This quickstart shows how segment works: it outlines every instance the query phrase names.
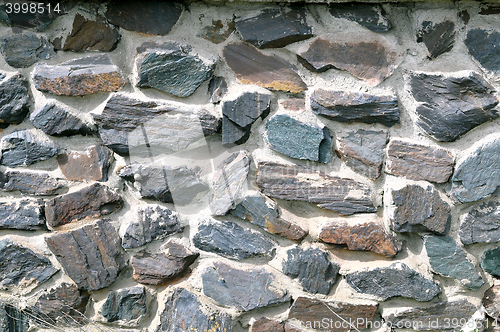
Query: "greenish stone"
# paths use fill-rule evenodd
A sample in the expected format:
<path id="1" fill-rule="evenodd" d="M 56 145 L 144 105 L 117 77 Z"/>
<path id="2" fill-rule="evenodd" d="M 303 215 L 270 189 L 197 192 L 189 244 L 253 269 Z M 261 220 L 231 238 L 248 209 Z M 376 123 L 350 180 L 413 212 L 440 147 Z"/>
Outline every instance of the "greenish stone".
<path id="1" fill-rule="evenodd" d="M 484 252 L 481 258 L 481 268 L 485 270 L 487 272 L 494 276 L 500 276 L 500 247 L 497 248 L 488 250 Z"/>

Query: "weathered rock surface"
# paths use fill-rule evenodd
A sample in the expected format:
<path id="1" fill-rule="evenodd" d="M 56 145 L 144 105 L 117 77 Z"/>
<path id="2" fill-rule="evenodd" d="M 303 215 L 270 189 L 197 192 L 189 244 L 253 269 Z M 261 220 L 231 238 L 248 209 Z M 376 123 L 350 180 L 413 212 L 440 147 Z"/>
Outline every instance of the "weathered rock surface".
<path id="1" fill-rule="evenodd" d="M 137 324 L 146 317 L 147 309 L 146 290 L 144 286 L 135 286 L 111 292 L 104 303 L 99 312 L 99 314 L 103 316 L 108 323 L 115 322 L 120 325 L 131 326 L 139 325 Z"/>
<path id="2" fill-rule="evenodd" d="M 24 194 L 40 196 L 57 194 L 61 190 L 67 187 L 65 182 L 59 180 L 50 176 L 49 173 L 41 172 L 21 171 L 7 171 L 3 172 L 0 172 L 0 188 L 5 191 L 18 191 Z"/>
<path id="3" fill-rule="evenodd" d="M 97 51 L 106 52 L 114 50 L 121 37 L 117 29 L 107 24 L 90 20 L 77 13 L 73 22 L 73 28 L 70 34 L 66 37 L 64 45 L 61 50 L 66 51 L 81 52 L 88 51 Z"/>
<path id="4" fill-rule="evenodd" d="M 93 132 L 92 128 L 86 123 L 79 118 L 53 102 L 49 102 L 42 107 L 34 111 L 30 116 L 30 120 L 34 126 L 49 135 L 58 136 L 67 136 L 79 134 L 84 135 L 92 134 Z"/>
<path id="5" fill-rule="evenodd" d="M 134 280 L 140 283 L 150 285 L 161 285 L 177 278 L 183 275 L 188 269 L 191 264 L 195 261 L 199 254 L 192 251 L 180 244 L 172 240 L 171 240 L 162 246 L 164 253 L 156 254 L 143 253 L 132 257 L 131 262 L 134 271 L 132 276 Z"/>
<path id="6" fill-rule="evenodd" d="M 228 221 L 217 221 L 213 219 L 208 219 L 200 222 L 197 233 L 193 236 L 193 244 L 199 249 L 206 251 L 215 253 L 228 258 L 239 260 L 246 258 L 259 256 L 271 259 L 274 255 L 276 244 L 272 240 L 259 233 L 244 229 L 236 223 Z"/>
<path id="7" fill-rule="evenodd" d="M 108 172 L 110 165 L 113 160 L 113 152 L 105 146 L 99 145 L 94 145 L 81 152 L 77 151 L 73 151 L 69 153 L 66 152 L 57 156 L 56 160 L 60 170 L 67 180 L 74 181 L 83 181 L 87 182 L 96 181 L 106 182 L 108 178 Z"/>
<path id="8" fill-rule="evenodd" d="M 15 68 L 25 68 L 32 65 L 41 59 L 48 59 L 55 54 L 53 47 L 44 36 L 40 37 L 31 33 L 24 33 L 22 34 L 13 34 L 3 37 L 1 41 L 1 47 L 4 58 L 8 65 Z"/>
<path id="9" fill-rule="evenodd" d="M 432 270 L 436 273 L 459 280 L 463 285 L 470 289 L 475 290 L 481 287 L 485 283 L 477 271 L 475 267 L 468 259 L 466 254 L 456 243 L 452 237 L 429 235 L 424 237 L 424 243 Z"/>
<path id="10" fill-rule="evenodd" d="M 271 149 L 284 154 L 292 158 L 315 161 L 326 163 L 330 162 L 331 139 L 330 132 L 326 126 L 321 126 L 316 123 L 310 123 L 301 121 L 294 118 L 287 114 L 278 114 L 270 118 L 266 123 L 266 135 L 267 141 Z"/>
<path id="11" fill-rule="evenodd" d="M 430 21 L 423 21 L 417 33 L 417 42 L 424 43 L 428 51 L 428 58 L 433 59 L 444 53 L 451 51 L 455 42 L 455 24 L 451 21 L 444 21 L 436 24 Z"/>
<path id="12" fill-rule="evenodd" d="M 263 317 L 252 324 L 249 330 L 249 332 L 285 332 L 285 330 L 284 326 L 276 321 Z"/>
<path id="13" fill-rule="evenodd" d="M 0 229 L 34 230 L 45 230 L 46 228 L 44 213 L 44 202 L 40 199 L 21 199 L 13 201 L 6 201 L 0 202 Z"/>
<path id="14" fill-rule="evenodd" d="M 221 76 L 213 76 L 209 83 L 208 91 L 210 98 L 210 102 L 214 103 L 215 104 L 220 102 L 227 92 L 227 84 L 225 79 Z"/>
<path id="15" fill-rule="evenodd" d="M 356 131 L 350 131 L 343 134 L 336 133 L 336 153 L 351 169 L 360 174 L 374 180 L 380 177 L 385 153 L 384 151 L 388 140 L 388 132 L 383 130 L 379 131 L 359 129 Z"/>
<path id="16" fill-rule="evenodd" d="M 384 301 L 390 298 L 398 296 L 408 298 L 412 298 L 418 301 L 429 301 L 442 291 L 436 282 L 427 279 L 421 274 L 411 269 L 405 263 L 395 263 L 388 267 L 385 267 L 351 273 L 345 276 L 346 281 L 352 288 L 361 293 L 373 295 L 379 297 Z"/>
<path id="17" fill-rule="evenodd" d="M 123 248 L 128 249 L 137 248 L 155 240 L 163 239 L 169 235 L 182 232 L 184 228 L 181 224 L 177 214 L 169 209 L 160 205 L 148 205 L 145 207 L 141 207 L 137 208 L 137 218 L 128 223 L 122 224 L 123 233 L 122 238 L 122 244 Z"/>
<path id="18" fill-rule="evenodd" d="M 439 141 L 451 142 L 455 140 L 472 129 L 499 116 L 495 108 L 499 101 L 492 93 L 495 89 L 477 73 L 472 71 L 463 71 L 452 74 L 412 73 L 406 78 L 414 98 L 419 104 L 416 108 L 416 113 L 418 117 L 417 124 L 429 135 Z"/>
<path id="19" fill-rule="evenodd" d="M 300 93 L 307 89 L 307 86 L 295 71 L 291 64 L 282 58 L 271 55 L 266 55 L 250 45 L 243 42 L 233 42 L 223 47 L 222 56 L 228 65 L 242 83 L 247 84 L 255 84 L 273 91 L 281 91 L 295 93 Z"/>
<path id="20" fill-rule="evenodd" d="M 306 22 L 306 9 L 304 7 L 289 10 L 285 8 L 275 9 L 263 9 L 258 15 L 248 18 L 236 20 L 235 25 L 243 40 L 259 48 L 276 48 L 283 47 L 292 43 L 307 39 L 313 36 L 312 29 Z M 268 28 L 272 25 L 272 29 Z"/>
<path id="21" fill-rule="evenodd" d="M 255 268 L 248 270 L 239 270 L 221 262 L 215 262 L 214 267 L 210 267 L 205 270 L 202 276 L 204 294 L 222 305 L 233 307 L 241 311 L 247 311 L 272 305 L 284 303 L 290 301 L 290 296 L 287 290 L 283 288 L 278 284 L 274 275 L 263 268 Z"/>
<path id="22" fill-rule="evenodd" d="M 492 249 L 491 249 L 484 251 L 481 257 L 481 263 L 480 265 L 482 269 L 494 276 L 499 277 L 500 275 L 500 247 Z"/>
<path id="23" fill-rule="evenodd" d="M 314 327 L 315 322 L 320 322 L 326 318 L 326 330 L 334 332 L 347 332 L 354 328 L 361 330 L 370 326 L 377 309 L 377 305 L 353 304 L 342 302 L 325 302 L 315 299 L 303 297 L 298 297 L 293 304 L 287 318 L 297 320 L 302 323 L 301 326 L 308 327 Z M 349 324 L 344 323 L 347 321 Z"/>
<path id="24" fill-rule="evenodd" d="M 340 267 L 336 264 L 329 260 L 328 253 L 316 248 L 309 248 L 305 250 L 299 247 L 295 247 L 287 251 L 287 259 L 282 261 L 282 269 L 284 274 L 292 278 L 297 278 L 299 282 L 302 286 L 304 291 L 314 294 L 318 293 L 328 295 L 337 278 Z"/>
<path id="25" fill-rule="evenodd" d="M 377 4 L 359 3 L 349 3 L 345 4 L 330 4 L 329 11 L 331 15 L 337 18 L 344 18 L 355 22 L 375 32 L 384 32 L 389 30 L 392 28 L 392 24 L 388 19 L 384 10 L 381 5 Z"/>
<path id="26" fill-rule="evenodd" d="M 494 285 L 487 290 L 483 295 L 482 304 L 484 307 L 486 314 L 492 318 L 496 319 L 500 318 L 500 304 L 499 300 L 500 294 L 500 285 Z"/>
<path id="27" fill-rule="evenodd" d="M 424 180 L 432 182 L 441 183 L 446 183 L 453 173 L 454 157 L 450 151 L 442 148 L 422 145 L 396 139 L 392 139 L 388 145 L 385 171 L 390 174 L 402 176 L 414 180 Z"/>
<path id="28" fill-rule="evenodd" d="M 490 28 L 486 29 L 480 28 L 469 29 L 465 41 L 464 42 L 472 57 L 485 69 L 496 74 L 500 71 L 500 62 L 499 58 L 500 52 L 496 46 L 500 41 L 500 32 L 498 29 Z"/>
<path id="29" fill-rule="evenodd" d="M 58 146 L 50 140 L 32 130 L 26 130 L 15 131 L 1 138 L 1 150 L 2 154 L 0 163 L 6 166 L 12 167 L 21 166 L 27 166 L 40 161 L 48 159 L 57 154 L 60 150 Z"/>
<path id="30" fill-rule="evenodd" d="M 391 229 L 397 232 L 431 232 L 442 235 L 448 232 L 450 225 L 451 217 L 449 204 L 440 198 L 439 192 L 431 184 L 426 187 L 418 185 L 407 185 L 400 189 L 388 189 L 389 204 L 388 208 L 394 211 L 389 217 Z"/>
<path id="31" fill-rule="evenodd" d="M 280 199 L 302 201 L 309 202 L 317 205 L 322 208 L 334 211 L 342 215 L 349 215 L 360 212 L 375 212 L 376 210 L 371 199 L 371 191 L 369 187 L 363 183 L 351 179 L 328 175 L 322 172 L 314 171 L 308 169 L 300 166 L 279 164 L 274 162 L 257 161 L 257 177 L 256 182 L 263 194 Z"/>
<path id="32" fill-rule="evenodd" d="M 382 226 L 379 223 L 372 221 L 351 225 L 339 220 L 325 226 L 321 231 L 318 238 L 325 243 L 340 245 L 346 245 L 348 250 L 354 250 L 369 251 L 389 257 L 394 257 L 401 249 L 401 242 L 392 236 L 386 233 Z"/>
<path id="33" fill-rule="evenodd" d="M 242 196 L 242 189 L 247 177 L 249 170 L 249 159 L 247 154 L 244 150 L 233 154 L 220 163 L 212 179 L 212 188 L 209 206 L 210 210 L 213 215 L 222 215 L 226 214 L 228 210 L 235 207 L 237 200 Z"/>
<path id="34" fill-rule="evenodd" d="M 30 316 L 24 311 L 17 308 L 10 304 L 6 304 L 0 303 L 0 331 L 5 332 L 27 332 L 30 327 L 29 320 L 30 322 Z"/>
<path id="35" fill-rule="evenodd" d="M 17 294 L 27 294 L 36 287 L 48 280 L 53 275 L 58 271 L 47 258 L 40 254 L 34 252 L 30 249 L 13 242 L 9 238 L 0 239 L 0 289 Z"/>
<path id="36" fill-rule="evenodd" d="M 459 234 L 461 242 L 466 245 L 476 243 L 492 243 L 500 241 L 500 202 L 496 201 L 487 201 L 478 206 L 473 206 L 469 212 L 462 217 Z"/>
<path id="37" fill-rule="evenodd" d="M 125 84 L 125 82 L 118 71 L 118 67 L 114 65 L 109 55 L 98 55 L 96 56 L 89 56 L 68 61 L 57 65 L 37 64 L 34 69 L 34 76 L 33 78 L 36 89 L 57 95 L 72 96 L 83 96 L 99 92 L 115 92 L 121 89 Z"/>
<path id="38" fill-rule="evenodd" d="M 30 101 L 29 85 L 28 80 L 19 74 L 17 74 L 7 79 L 6 80 L 4 74 L 0 74 L 0 128 L 6 127 L 9 124 L 18 124 L 23 121 L 28 111 L 29 111 Z"/>
<path id="39" fill-rule="evenodd" d="M 356 92 L 317 89 L 312 93 L 310 101 L 313 112 L 339 122 L 351 123 L 355 122 L 372 123 L 380 123 L 388 127 L 390 127 L 399 122 L 399 109 L 397 96 L 389 94 L 385 95 L 374 95 L 366 93 Z"/>
<path id="40" fill-rule="evenodd" d="M 97 218 L 111 213 L 123 207 L 123 199 L 117 194 L 106 186 L 99 183 L 95 183 L 77 191 L 63 195 L 57 196 L 45 202 L 45 212 L 47 220 L 47 224 L 52 227 L 57 227 L 69 223 L 92 218 Z"/>
<path id="41" fill-rule="evenodd" d="M 305 99 L 303 98 L 290 98 L 284 100 L 280 102 L 280 104 L 286 111 L 297 112 L 301 112 L 305 110 Z"/>
<path id="42" fill-rule="evenodd" d="M 90 291 L 95 291 L 110 286 L 116 279 L 121 270 L 125 267 L 124 259 L 120 249 L 120 240 L 118 235 L 109 220 L 101 219 L 92 224 L 88 224 L 70 231 L 54 233 L 45 236 L 45 240 L 49 248 L 55 256 L 63 268 L 65 272 L 77 285 L 79 289 L 84 289 Z"/>
<path id="43" fill-rule="evenodd" d="M 197 35 L 197 37 L 200 37 L 210 41 L 215 44 L 219 44 L 223 42 L 231 35 L 235 28 L 234 20 L 225 20 L 224 22 L 221 20 L 212 20 L 212 24 L 204 27 Z"/>

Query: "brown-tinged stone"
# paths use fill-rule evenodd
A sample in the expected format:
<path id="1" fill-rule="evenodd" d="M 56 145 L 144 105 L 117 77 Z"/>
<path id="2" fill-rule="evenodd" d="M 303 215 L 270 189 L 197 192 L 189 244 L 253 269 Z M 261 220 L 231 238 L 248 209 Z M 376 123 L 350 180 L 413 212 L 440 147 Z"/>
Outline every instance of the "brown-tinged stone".
<path id="1" fill-rule="evenodd" d="M 284 324 L 285 332 L 305 332 L 305 330 L 298 328 L 290 323 L 289 324 L 288 322 Z"/>
<path id="2" fill-rule="evenodd" d="M 87 182 L 96 181 L 107 181 L 108 175 L 107 175 L 110 164 L 113 160 L 113 152 L 109 149 L 101 145 L 95 145 L 88 148 L 84 152 L 74 151 L 68 153 L 66 152 L 56 157 L 59 168 L 65 177 L 67 179 L 71 181 L 83 181 Z"/>
<path id="3" fill-rule="evenodd" d="M 285 329 L 283 325 L 276 321 L 263 317 L 253 323 L 249 330 L 249 332 L 285 332 Z"/>
<path id="4" fill-rule="evenodd" d="M 3 172 L 0 172 L 0 188 L 5 191 L 18 191 L 24 194 L 39 196 L 52 195 L 59 193 L 63 189 L 67 188 L 67 184 L 65 182 L 52 177 L 46 172 L 18 171 L 7 171 Z"/>
<path id="5" fill-rule="evenodd" d="M 454 157 L 450 151 L 442 148 L 422 145 L 396 139 L 392 139 L 388 145 L 385 172 L 394 175 L 402 176 L 414 180 L 424 180 L 432 182 L 441 183 L 447 182 L 450 177 L 453 173 Z"/>
<path id="6" fill-rule="evenodd" d="M 301 112 L 305 110 L 305 99 L 303 98 L 292 98 L 284 100 L 280 103 L 282 105 L 285 110 L 295 112 Z"/>
<path id="7" fill-rule="evenodd" d="M 205 39 L 215 44 L 219 44 L 225 41 L 231 34 L 235 30 L 235 26 L 234 21 L 230 20 L 225 20 L 224 22 L 221 20 L 212 20 L 212 25 L 207 26 L 202 29 L 197 35 L 197 36 Z"/>
<path id="8" fill-rule="evenodd" d="M 487 290 L 483 295 L 482 304 L 484 307 L 487 315 L 494 319 L 500 319 L 500 285 L 494 285 Z"/>
<path id="9" fill-rule="evenodd" d="M 276 56 L 264 54 L 252 46 L 243 42 L 232 42 L 223 48 L 222 55 L 228 65 L 242 83 L 247 84 L 255 84 L 273 91 L 281 91 L 295 93 L 300 93 L 307 89 L 307 86 L 295 71 L 291 64 L 282 58 Z"/>
<path id="10" fill-rule="evenodd" d="M 325 318 L 329 321 L 325 330 L 336 332 L 347 332 L 352 329 L 361 330 L 368 327 L 372 321 L 377 310 L 377 305 L 359 304 L 353 304 L 341 302 L 326 302 L 311 298 L 302 297 L 298 297 L 293 304 L 288 314 L 288 318 L 300 322 L 300 325 L 307 328 L 317 328 L 317 322 L 322 322 Z M 345 321 L 351 323 L 346 325 Z"/>
<path id="11" fill-rule="evenodd" d="M 328 243 L 340 245 L 346 245 L 348 250 L 354 250 L 369 251 L 383 255 L 387 257 L 394 257 L 401 249 L 401 242 L 384 231 L 383 227 L 376 222 L 368 222 L 351 225 L 339 220 L 324 227 L 321 231 L 319 237 L 321 241 Z"/>
<path id="12" fill-rule="evenodd" d="M 94 183 L 77 191 L 67 194 L 58 196 L 47 201 L 45 205 L 45 211 L 48 225 L 52 227 L 60 226 L 69 223 L 86 219 L 99 217 L 113 212 L 119 209 L 123 206 L 123 199 L 117 194 L 106 186 L 98 183 Z"/>
<path id="13" fill-rule="evenodd" d="M 62 49 L 65 51 L 81 52 L 88 51 L 99 51 L 106 52 L 114 50 L 120 39 L 120 35 L 117 29 L 107 24 L 90 20 L 77 13 L 73 22 L 73 31 L 66 37 L 64 45 Z"/>

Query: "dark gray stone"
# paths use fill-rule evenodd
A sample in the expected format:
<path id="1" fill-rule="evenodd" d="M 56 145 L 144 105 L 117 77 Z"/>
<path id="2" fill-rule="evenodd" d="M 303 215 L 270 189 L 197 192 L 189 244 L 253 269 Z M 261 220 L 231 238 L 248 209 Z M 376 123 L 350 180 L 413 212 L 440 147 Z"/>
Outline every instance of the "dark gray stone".
<path id="1" fill-rule="evenodd" d="M 461 222 L 459 234 L 461 242 L 466 245 L 476 243 L 492 243 L 500 241 L 500 202 L 496 201 L 488 201 L 490 202 L 485 202 L 478 206 L 473 206 L 466 215 L 464 215 Z"/>
<path id="2" fill-rule="evenodd" d="M 436 24 L 430 21 L 423 21 L 420 28 L 417 32 L 417 42 L 423 42 L 426 46 L 428 50 L 428 58 L 433 59 L 444 53 L 451 51 L 454 45 L 455 39 L 455 24 L 451 21 L 445 21 Z"/>
<path id="3" fill-rule="evenodd" d="M 310 100 L 311 104 L 311 108 L 315 114 L 321 115 L 333 120 L 340 122 L 351 123 L 355 122 L 372 123 L 380 123 L 388 127 L 390 127 L 399 122 L 399 109 L 397 95 L 382 95 L 378 96 L 360 92 L 338 91 L 333 91 L 318 89 L 313 92 Z"/>
<path id="4" fill-rule="evenodd" d="M 53 102 L 49 102 L 42 107 L 34 111 L 30 116 L 30 120 L 34 126 L 49 135 L 58 136 L 67 136 L 79 134 L 84 135 L 92 134 L 93 132 L 92 128 L 78 117 L 72 114 L 63 108 L 57 105 Z"/>
<path id="5" fill-rule="evenodd" d="M 500 32 L 498 29 L 490 28 L 485 29 L 481 28 L 475 28 L 469 30 L 465 39 L 464 42 L 473 58 L 485 69 L 496 74 L 500 73 L 500 51 L 497 46 L 500 42 Z"/>
<path id="6" fill-rule="evenodd" d="M 47 229 L 44 216 L 44 202 L 40 199 L 19 199 L 19 200 L 4 202 L 0 202 L 0 229 L 34 230 L 45 230 Z"/>
<path id="7" fill-rule="evenodd" d="M 266 123 L 266 137 L 271 149 L 284 154 L 292 158 L 315 161 L 326 163 L 330 162 L 331 139 L 330 132 L 326 126 L 321 126 L 316 123 L 309 123 L 298 120 L 286 114 L 278 114 L 269 119 Z"/>
<path id="8" fill-rule="evenodd" d="M 24 33 L 22 34 L 13 34 L 2 38 L 2 42 L 1 47 L 4 58 L 8 65 L 15 68 L 25 68 L 32 65 L 41 59 L 48 59 L 55 54 L 53 47 L 44 36 L 40 37 L 31 33 Z"/>
<path id="9" fill-rule="evenodd" d="M 276 48 L 283 47 L 289 44 L 307 39 L 313 36 L 312 27 L 308 26 L 306 20 L 306 9 L 304 7 L 291 9 L 286 8 L 272 9 L 263 9 L 258 15 L 248 18 L 235 21 L 235 26 L 244 41 L 249 43 L 259 48 Z"/>
<path id="10" fill-rule="evenodd" d="M 206 251 L 215 253 L 228 258 L 239 260 L 246 258 L 260 256 L 266 258 L 271 258 L 274 256 L 276 245 L 273 241 L 259 233 L 244 229 L 236 223 L 228 221 L 220 221 L 212 220 L 204 220 L 199 224 L 197 233 L 193 236 L 193 244 L 199 249 Z"/>
<path id="11" fill-rule="evenodd" d="M 119 41 L 121 36 L 118 32 L 118 29 L 105 23 L 88 20 L 83 16 L 81 14 L 77 13 L 73 22 L 73 28 L 70 34 L 66 36 L 62 50 L 67 51 L 79 52 L 92 51 L 99 51 L 106 52 L 114 50 Z M 102 17 L 97 18 L 102 20 Z"/>
<path id="12" fill-rule="evenodd" d="M 30 327 L 29 320 L 30 322 L 30 315 L 26 312 L 17 308 L 13 305 L 0 303 L 0 332 L 27 332 Z"/>
<path id="13" fill-rule="evenodd" d="M 255 268 L 248 270 L 239 270 L 221 262 L 215 262 L 213 267 L 207 268 L 203 273 L 202 277 L 204 294 L 222 305 L 227 306 L 234 307 L 238 310 L 247 312 L 254 309 L 261 308 L 290 301 L 290 296 L 287 290 L 278 283 L 274 275 L 263 268 Z"/>
<path id="14" fill-rule="evenodd" d="M 0 172 L 0 188 L 5 191 L 18 191 L 24 194 L 39 196 L 50 195 L 56 194 L 63 189 L 67 188 L 66 183 L 50 176 L 49 173 L 44 172 L 16 171 L 7 171 L 3 172 Z"/>
<path id="15" fill-rule="evenodd" d="M 99 312 L 106 320 L 108 323 L 115 322 L 120 323 L 122 322 L 127 324 L 127 326 L 131 323 L 134 325 L 138 325 L 141 320 L 145 318 L 147 311 L 146 290 L 144 286 L 133 286 L 135 287 L 126 288 L 111 292 L 104 303 Z"/>
<path id="16" fill-rule="evenodd" d="M 412 298 L 418 301 L 429 301 L 442 291 L 436 282 L 427 279 L 421 274 L 411 269 L 403 263 L 395 263 L 388 267 L 379 268 L 351 273 L 345 276 L 346 282 L 355 290 L 360 293 L 373 295 L 379 297 L 384 301 L 393 297 L 399 297 Z"/>
<path id="17" fill-rule="evenodd" d="M 37 162 L 51 158 L 60 151 L 59 147 L 50 140 L 44 137 L 32 130 L 19 130 L 2 137 L 1 141 L 2 151 L 1 164 L 11 167 L 22 166 L 27 166 Z"/>
<path id="18" fill-rule="evenodd" d="M 43 12 L 32 13 L 28 11 L 24 13 L 22 9 L 17 13 L 13 9 L 10 13 L 6 13 L 8 8 L 4 5 L 0 7 L 0 20 L 13 28 L 12 30 L 16 33 L 25 29 L 33 29 L 37 31 L 44 31 L 54 19 L 63 14 L 70 9 L 67 2 L 61 2 L 59 3 L 54 3 L 51 7 L 50 12 L 46 6 Z M 29 6 L 37 6 L 39 2 L 28 0 L 22 3 L 25 3 Z M 57 5 L 59 11 L 55 11 Z M 48 4 L 45 2 L 44 6 Z M 17 2 L 12 2 L 13 4 Z"/>
<path id="19" fill-rule="evenodd" d="M 73 151 L 69 153 L 66 152 L 57 156 L 56 161 L 61 172 L 67 180 L 74 181 L 86 181 L 84 182 L 98 181 L 105 182 L 108 178 L 108 171 L 110 166 L 114 159 L 112 151 L 106 147 L 101 145 L 92 145 L 84 151 Z"/>
<path id="20" fill-rule="evenodd" d="M 347 19 L 355 22 L 375 32 L 384 32 L 389 30 L 392 28 L 392 24 L 388 19 L 384 10 L 381 5 L 377 4 L 359 3 L 348 3 L 346 4 L 331 4 L 329 8 L 330 14 L 334 17 Z"/>
<path id="21" fill-rule="evenodd" d="M 474 265 L 468 260 L 465 252 L 457 246 L 456 242 L 451 237 L 443 236 L 428 235 L 424 237 L 424 243 L 432 270 L 436 273 L 459 280 L 463 285 L 472 290 L 475 290 L 481 287 L 484 283 L 484 281 L 477 271 Z"/>
<path id="22" fill-rule="evenodd" d="M 282 261 L 282 269 L 284 274 L 292 278 L 297 278 L 299 282 L 302 286 L 304 291 L 314 294 L 318 293 L 328 295 L 337 278 L 340 266 L 330 261 L 327 252 L 314 248 L 309 248 L 304 250 L 299 247 L 295 247 L 287 251 L 287 259 Z"/>
<path id="23" fill-rule="evenodd" d="M 227 85 L 226 81 L 224 77 L 218 76 L 213 76 L 209 83 L 208 92 L 208 93 L 210 97 L 210 102 L 216 104 L 220 102 L 227 92 Z"/>
<path id="24" fill-rule="evenodd" d="M 492 249 L 491 249 L 484 251 L 481 257 L 481 263 L 480 265 L 482 269 L 494 276 L 499 277 L 500 277 L 500 247 Z"/>
<path id="25" fill-rule="evenodd" d="M 5 127 L 9 124 L 18 124 L 23 121 L 29 109 L 31 96 L 30 97 L 28 80 L 19 74 L 17 74 L 7 79 L 6 80 L 4 74 L 0 74 L 0 127 Z"/>
<path id="26" fill-rule="evenodd" d="M 492 93 L 495 89 L 476 72 L 469 71 L 452 74 L 411 73 L 407 80 L 414 98 L 419 104 L 416 108 L 416 113 L 418 117 L 417 124 L 429 135 L 439 141 L 452 142 L 472 129 L 499 116 L 495 108 L 499 101 Z"/>

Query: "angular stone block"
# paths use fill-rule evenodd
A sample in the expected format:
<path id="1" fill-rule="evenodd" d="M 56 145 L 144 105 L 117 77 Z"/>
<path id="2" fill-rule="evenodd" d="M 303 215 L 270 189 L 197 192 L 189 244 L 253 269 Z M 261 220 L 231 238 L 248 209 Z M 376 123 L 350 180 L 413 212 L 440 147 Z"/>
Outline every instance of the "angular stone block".
<path id="1" fill-rule="evenodd" d="M 11 124 L 18 124 L 22 122 L 29 110 L 31 99 L 28 80 L 21 75 L 17 74 L 7 79 L 6 80 L 5 75 L 0 73 L 0 127 L 3 128 Z"/>
<path id="2" fill-rule="evenodd" d="M 5 191 L 18 191 L 23 194 L 39 196 L 52 195 L 56 194 L 66 188 L 67 188 L 67 184 L 63 181 L 57 179 L 50 176 L 50 174 L 45 172 L 17 171 L 7 171 L 3 172 L 0 172 L 0 188 Z"/>
<path id="3" fill-rule="evenodd" d="M 84 152 L 74 151 L 68 153 L 66 152 L 57 156 L 56 158 L 59 168 L 67 180 L 74 181 L 83 181 L 87 182 L 96 181 L 106 182 L 108 178 L 108 172 L 110 165 L 113 160 L 113 152 L 105 146 L 99 145 L 95 145 L 88 148 Z"/>
<path id="4" fill-rule="evenodd" d="M 0 229 L 34 230 L 46 230 L 47 228 L 45 223 L 44 210 L 44 204 L 42 199 L 20 199 L 18 200 L 0 202 Z"/>
<path id="5" fill-rule="evenodd" d="M 489 201 L 473 207 L 461 219 L 460 231 L 459 232 L 461 242 L 466 245 L 476 243 L 492 243 L 500 241 L 500 202 L 496 201 Z"/>
<path id="6" fill-rule="evenodd" d="M 386 16 L 386 13 L 380 4 L 357 3 L 348 3 L 344 4 L 340 3 L 330 4 L 329 11 L 333 17 L 347 19 L 355 22 L 375 32 L 386 32 L 392 28 L 392 24 Z"/>
<path id="7" fill-rule="evenodd" d="M 84 135 L 92 134 L 94 131 L 90 126 L 79 118 L 53 102 L 49 102 L 42 107 L 35 110 L 30 116 L 30 120 L 34 126 L 49 135 L 58 136 L 67 136 L 79 134 Z"/>
<path id="8" fill-rule="evenodd" d="M 428 58 L 433 59 L 444 53 L 451 51 L 455 42 L 455 24 L 451 21 L 444 21 L 436 24 L 430 21 L 423 21 L 417 33 L 417 42 L 423 42 L 428 50 Z"/>
<path id="9" fill-rule="evenodd" d="M 94 51 L 108 52 L 115 49 L 121 37 L 117 29 L 107 24 L 90 20 L 77 13 L 73 22 L 73 28 L 70 34 L 66 36 L 64 44 L 62 48 L 63 51 L 71 51 L 75 52 Z"/>
<path id="10" fill-rule="evenodd" d="M 24 129 L 26 130 L 15 131 L 1 138 L 1 158 L 0 163 L 6 166 L 12 167 L 21 166 L 28 166 L 37 162 L 45 160 L 50 158 L 57 154 L 60 150 L 58 146 L 52 141 L 33 130 Z"/>

